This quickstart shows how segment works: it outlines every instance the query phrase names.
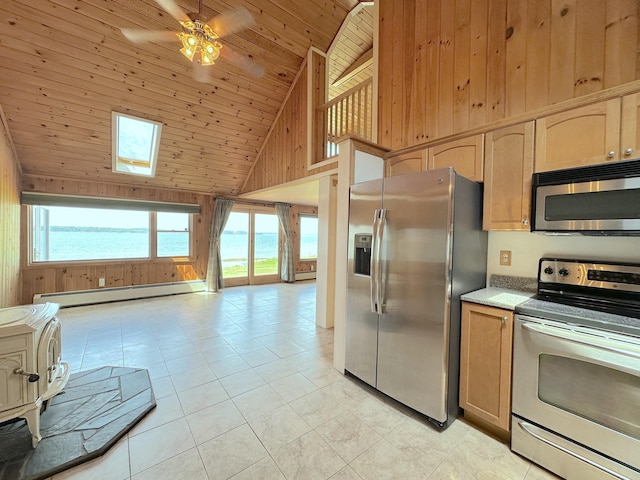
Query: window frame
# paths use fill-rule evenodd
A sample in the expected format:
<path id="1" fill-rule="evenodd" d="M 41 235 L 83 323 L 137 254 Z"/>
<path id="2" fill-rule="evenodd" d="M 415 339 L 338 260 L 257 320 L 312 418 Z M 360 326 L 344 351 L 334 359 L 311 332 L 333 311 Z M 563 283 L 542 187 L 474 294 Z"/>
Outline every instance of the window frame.
<path id="1" fill-rule="evenodd" d="M 151 178 L 155 177 L 163 123 L 118 112 L 112 111 L 112 173 L 147 177 Z M 136 159 L 132 159 L 119 156 L 120 134 L 120 118 L 124 118 L 151 125 L 152 127 L 152 136 L 149 140 L 150 146 L 150 156 L 148 161 Z M 121 170 L 118 166 L 130 166 L 135 170 Z M 144 171 L 137 171 L 134 169 L 148 170 L 148 173 Z"/>
<path id="2" fill-rule="evenodd" d="M 318 215 L 310 213 L 301 213 L 297 216 L 299 216 L 299 221 L 300 229 L 298 237 L 298 253 L 297 257 L 299 262 L 317 262 L 318 258 L 318 243 L 316 240 L 316 256 L 312 258 L 301 258 L 302 242 L 302 218 L 306 217 L 307 218 L 315 218 L 318 222 Z"/>
<path id="3" fill-rule="evenodd" d="M 147 212 L 149 221 L 148 227 L 149 235 L 148 240 L 149 256 L 143 257 L 123 257 L 99 259 L 65 260 L 34 260 L 34 217 L 34 207 L 61 206 L 64 205 L 43 205 L 27 204 L 27 235 L 28 239 L 27 246 L 27 266 L 35 266 L 41 268 L 48 265 L 55 266 L 63 264 L 64 265 L 98 264 L 111 263 L 133 263 L 156 262 L 192 262 L 194 249 L 194 212 L 176 212 L 188 215 L 189 253 L 187 256 L 158 256 L 157 251 L 157 212 L 152 210 L 139 210 Z M 70 208 L 83 208 L 76 205 L 70 205 Z M 100 209 L 96 207 L 84 207 L 89 208 Z M 110 210 L 118 210 L 114 208 Z"/>

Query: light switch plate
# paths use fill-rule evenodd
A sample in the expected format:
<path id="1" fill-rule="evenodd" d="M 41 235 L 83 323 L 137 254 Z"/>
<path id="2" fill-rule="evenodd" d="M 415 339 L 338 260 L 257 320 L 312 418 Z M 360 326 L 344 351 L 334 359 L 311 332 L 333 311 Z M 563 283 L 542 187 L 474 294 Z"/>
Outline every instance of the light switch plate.
<path id="1" fill-rule="evenodd" d="M 510 266 L 511 264 L 511 259 L 512 251 L 502 250 L 500 252 L 500 265 L 506 266 Z"/>

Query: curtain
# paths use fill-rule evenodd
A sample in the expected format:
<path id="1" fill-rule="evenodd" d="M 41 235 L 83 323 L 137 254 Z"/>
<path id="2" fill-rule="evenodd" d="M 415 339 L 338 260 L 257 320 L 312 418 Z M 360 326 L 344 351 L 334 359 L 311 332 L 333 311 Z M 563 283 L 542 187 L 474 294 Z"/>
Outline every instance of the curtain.
<path id="1" fill-rule="evenodd" d="M 216 198 L 215 205 L 212 221 L 210 239 L 209 259 L 207 268 L 206 285 L 208 291 L 215 292 L 224 286 L 221 264 L 220 245 L 220 239 L 234 203 L 232 199 Z"/>
<path id="2" fill-rule="evenodd" d="M 291 283 L 295 281 L 294 260 L 294 252 L 293 237 L 290 222 L 290 205 L 286 204 L 276 203 L 275 208 L 280 224 L 284 233 L 284 248 L 281 260 L 281 277 L 282 281 Z"/>

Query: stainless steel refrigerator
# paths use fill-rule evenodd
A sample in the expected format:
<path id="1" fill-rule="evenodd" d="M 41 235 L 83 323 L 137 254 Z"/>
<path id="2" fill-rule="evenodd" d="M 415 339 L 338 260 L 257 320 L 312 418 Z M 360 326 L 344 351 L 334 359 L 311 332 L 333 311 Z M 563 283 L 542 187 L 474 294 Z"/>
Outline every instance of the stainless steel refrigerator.
<path id="1" fill-rule="evenodd" d="M 460 295 L 485 286 L 487 237 L 482 230 L 482 190 L 480 185 L 456 174 L 451 167 L 356 184 L 351 187 L 349 233 L 348 278 L 346 334 L 346 368 L 347 372 L 422 414 L 439 427 L 444 428 L 454 420 L 458 411 L 460 328 Z"/>

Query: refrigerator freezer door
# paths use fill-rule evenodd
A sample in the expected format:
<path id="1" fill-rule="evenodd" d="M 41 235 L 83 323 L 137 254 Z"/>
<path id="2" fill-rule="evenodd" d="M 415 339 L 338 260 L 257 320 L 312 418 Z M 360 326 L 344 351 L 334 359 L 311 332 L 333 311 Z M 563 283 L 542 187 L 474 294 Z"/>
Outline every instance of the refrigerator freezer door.
<path id="1" fill-rule="evenodd" d="M 448 353 L 449 299 L 453 172 L 447 168 L 423 173 L 386 178 L 383 194 L 386 217 L 382 257 L 383 281 L 386 285 L 384 303 L 384 314 L 379 317 L 377 389 L 439 422 L 445 422 L 447 418 L 446 392 Z"/>
<path id="2" fill-rule="evenodd" d="M 356 257 L 363 255 L 357 250 L 363 246 L 362 240 L 374 235 L 374 212 L 382 206 L 382 180 L 352 185 L 351 190 L 348 259 L 346 337 L 346 353 L 345 364 L 346 370 L 370 385 L 376 386 L 377 347 L 378 339 L 378 314 L 372 310 L 372 299 L 371 294 L 372 288 L 371 277 L 362 266 L 357 265 Z"/>

